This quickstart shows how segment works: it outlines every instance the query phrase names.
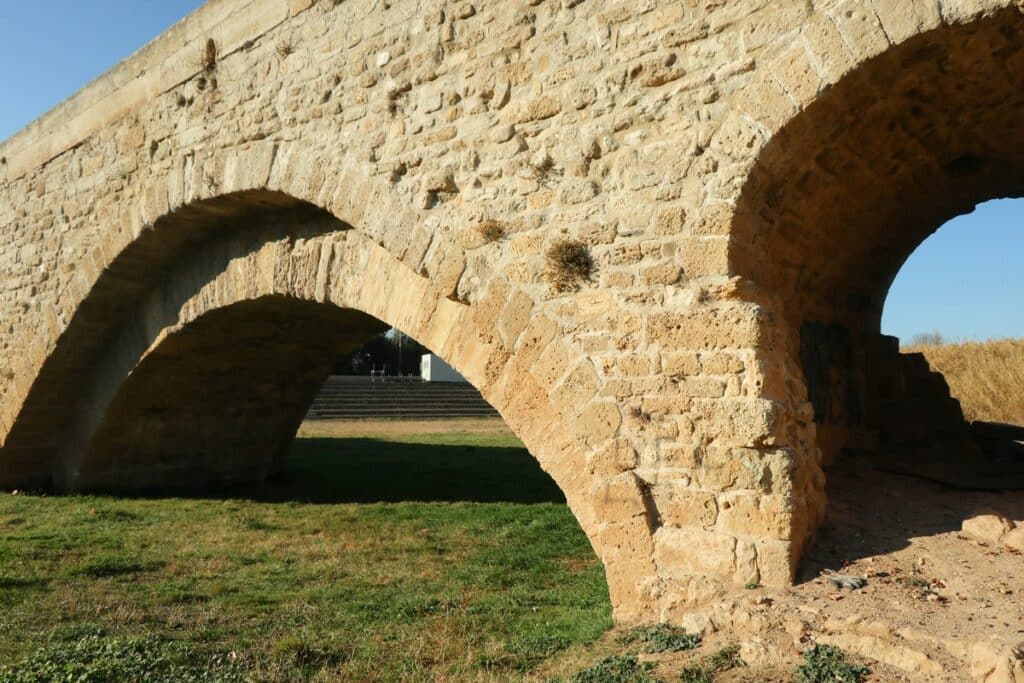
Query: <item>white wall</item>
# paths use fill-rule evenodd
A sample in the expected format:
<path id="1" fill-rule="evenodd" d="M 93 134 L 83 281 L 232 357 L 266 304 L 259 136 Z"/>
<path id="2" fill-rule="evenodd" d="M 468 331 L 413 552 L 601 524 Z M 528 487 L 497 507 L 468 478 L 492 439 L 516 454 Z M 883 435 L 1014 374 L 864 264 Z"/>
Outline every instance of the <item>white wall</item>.
<path id="1" fill-rule="evenodd" d="M 421 357 L 421 376 L 424 381 L 449 382 L 460 382 L 465 383 L 467 380 L 458 373 L 450 366 L 434 354 L 426 354 Z"/>

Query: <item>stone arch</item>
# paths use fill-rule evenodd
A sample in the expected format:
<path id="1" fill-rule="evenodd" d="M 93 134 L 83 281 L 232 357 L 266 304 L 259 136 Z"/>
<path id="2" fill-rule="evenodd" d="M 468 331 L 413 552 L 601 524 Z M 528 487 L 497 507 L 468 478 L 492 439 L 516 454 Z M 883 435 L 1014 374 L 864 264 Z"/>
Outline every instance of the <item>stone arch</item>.
<path id="1" fill-rule="evenodd" d="M 218 223 L 219 216 L 293 209 L 300 205 L 323 206 L 345 224 L 361 232 L 451 295 L 464 271 L 465 257 L 461 249 L 444 235 L 425 227 L 422 217 L 380 182 L 351 169 L 360 167 L 341 158 L 324 159 L 326 152 L 299 141 L 260 142 L 183 156 L 178 165 L 146 178 L 136 201 L 98 212 L 92 220 L 102 227 L 102 235 L 77 265 L 71 284 L 51 303 L 44 303 L 47 326 L 37 332 L 37 343 L 14 360 L 13 381 L 6 383 L 0 409 L 0 444 L 3 454 L 0 476 L 8 486 L 39 486 L 47 482 L 57 434 L 52 425 L 61 422 L 74 391 L 73 378 L 83 371 L 104 341 L 104 331 L 123 308 L 143 294 L 166 265 L 225 228 Z M 111 277 L 110 268 L 117 268 L 119 274 Z"/>
<path id="2" fill-rule="evenodd" d="M 443 279 L 430 277 L 422 265 L 416 271 L 401 257 L 324 210 L 275 190 L 245 190 L 184 205 L 162 216 L 124 248 L 100 274 L 47 362 L 33 398 L 26 406 L 29 426 L 48 424 L 59 438 L 33 441 L 34 431 L 16 423 L 0 456 L 15 475 L 19 445 L 35 457 L 29 475 L 44 476 L 62 490 L 125 488 L 116 481 L 145 486 L 153 473 L 188 475 L 197 469 L 176 468 L 175 451 L 166 444 L 182 431 L 165 430 L 166 439 L 144 444 L 144 409 L 158 408 L 146 385 L 163 373 L 181 371 L 193 382 L 209 378 L 209 357 L 197 352 L 198 368 L 167 360 L 185 345 L 221 338 L 236 320 L 274 321 L 304 319 L 309 330 L 321 325 L 346 326 L 354 335 L 338 340 L 324 333 L 314 334 L 312 361 L 335 360 L 340 349 L 392 324 L 438 353 L 481 391 L 557 483 L 606 568 L 616 619 L 634 621 L 654 608 L 640 593 L 656 579 L 648 493 L 626 466 L 612 439 L 619 408 L 598 396 L 591 363 L 567 342 L 552 319 L 534 310 L 531 298 L 502 277 L 494 277 L 474 305 L 458 301 Z M 271 470 L 330 366 L 315 362 L 288 366 L 261 379 L 280 380 L 295 369 L 297 381 L 270 398 L 285 399 L 281 415 L 269 429 L 276 444 L 254 470 L 261 475 Z M 135 470 L 106 455 L 116 448 L 134 448 L 145 455 Z M 275 351 L 299 349 L 278 336 L 268 342 Z M 219 471 L 220 478 L 230 478 L 244 463 L 238 460 Z M 270 413 L 266 402 L 251 417 L 266 418 Z M 214 432 L 207 445 L 225 445 Z M 60 415 L 62 429 L 52 429 L 56 415 Z M 204 324 L 210 328 L 205 335 L 193 333 Z"/>
<path id="3" fill-rule="evenodd" d="M 886 423 L 906 385 L 927 385 L 925 400 L 933 401 L 936 425 L 951 425 L 944 438 L 964 438 L 962 416 L 941 379 L 927 376 L 927 369 L 899 358 L 895 340 L 879 335 L 882 306 L 892 280 L 913 249 L 948 220 L 991 198 L 1024 195 L 1024 47 L 1024 14 L 1014 2 L 950 3 L 941 12 L 927 3 L 903 3 L 903 20 L 917 15 L 918 23 L 909 28 L 900 23 L 895 3 L 880 3 L 879 13 L 870 17 L 879 31 L 888 26 L 893 36 L 857 59 L 842 46 L 816 53 L 807 33 L 795 42 L 808 65 L 802 78 L 775 65 L 774 86 L 784 91 L 790 112 L 774 121 L 753 121 L 756 156 L 740 193 L 731 225 L 729 263 L 731 271 L 751 281 L 776 318 L 777 363 L 803 379 L 766 386 L 766 392 L 795 405 L 810 400 L 802 419 L 816 421 L 817 442 L 830 460 L 844 448 L 872 447 L 898 435 Z M 826 66 L 836 65 L 841 77 L 829 78 Z"/>

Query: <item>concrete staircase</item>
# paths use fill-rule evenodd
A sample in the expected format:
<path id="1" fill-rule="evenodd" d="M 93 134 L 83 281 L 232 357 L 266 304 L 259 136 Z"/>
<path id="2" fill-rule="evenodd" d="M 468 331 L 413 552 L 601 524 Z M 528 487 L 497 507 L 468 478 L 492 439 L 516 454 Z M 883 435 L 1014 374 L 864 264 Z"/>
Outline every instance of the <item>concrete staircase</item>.
<path id="1" fill-rule="evenodd" d="M 330 376 L 322 387 L 306 416 L 307 420 L 337 419 L 342 420 L 402 420 L 497 417 L 498 413 L 482 397 L 474 387 L 466 383 L 442 382 L 425 382 L 417 378 L 350 376 Z"/>

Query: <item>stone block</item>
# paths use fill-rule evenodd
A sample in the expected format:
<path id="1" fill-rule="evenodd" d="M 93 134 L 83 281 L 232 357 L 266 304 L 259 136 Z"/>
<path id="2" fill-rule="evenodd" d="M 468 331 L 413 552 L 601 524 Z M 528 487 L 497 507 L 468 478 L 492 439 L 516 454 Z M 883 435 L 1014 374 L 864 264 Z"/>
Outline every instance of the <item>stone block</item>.
<path id="1" fill-rule="evenodd" d="M 663 567 L 666 576 L 679 578 L 693 576 L 732 577 L 736 568 L 736 538 L 727 534 L 690 527 L 681 528 L 669 527 L 661 527 L 655 535 L 655 558 L 659 567 Z"/>
<path id="2" fill-rule="evenodd" d="M 663 525 L 674 527 L 693 527 L 708 530 L 715 525 L 719 512 L 717 501 L 714 493 L 695 489 L 689 486 L 671 482 L 652 485 L 651 492 Z"/>
<path id="3" fill-rule="evenodd" d="M 621 411 L 614 401 L 593 401 L 579 411 L 575 424 L 577 431 L 588 445 L 596 446 L 613 437 L 617 434 L 622 423 Z M 564 406 L 569 413 L 576 412 L 577 408 L 575 405 Z"/>
<path id="4" fill-rule="evenodd" d="M 1004 535 L 1014 529 L 1014 522 L 1000 515 L 990 514 L 984 514 L 972 517 L 963 521 L 962 526 L 962 532 L 975 539 L 986 543 L 997 544 Z"/>
<path id="5" fill-rule="evenodd" d="M 886 33 L 894 44 L 902 42 L 914 36 L 937 28 L 942 21 L 937 0 L 876 0 L 875 7 Z"/>
<path id="6" fill-rule="evenodd" d="M 740 349 L 753 349 L 761 346 L 763 329 L 760 323 L 760 311 L 756 308 L 745 306 L 722 305 L 701 307 L 682 313 L 653 315 L 648 318 L 647 333 L 649 342 L 659 344 L 666 349 L 712 350 L 725 348 Z"/>
<path id="7" fill-rule="evenodd" d="M 718 528 L 723 531 L 732 535 L 783 540 L 791 539 L 793 532 L 793 502 L 784 496 L 751 492 L 729 492 L 718 495 Z"/>
<path id="8" fill-rule="evenodd" d="M 803 107 L 810 103 L 819 93 L 821 86 L 821 77 L 810 61 L 803 43 L 797 41 L 784 50 L 770 63 L 776 77 L 792 98 Z"/>
<path id="9" fill-rule="evenodd" d="M 529 322 L 534 303 L 531 297 L 521 290 L 516 289 L 510 296 L 498 319 L 497 330 L 507 348 L 514 348 L 522 332 L 527 326 Z"/>

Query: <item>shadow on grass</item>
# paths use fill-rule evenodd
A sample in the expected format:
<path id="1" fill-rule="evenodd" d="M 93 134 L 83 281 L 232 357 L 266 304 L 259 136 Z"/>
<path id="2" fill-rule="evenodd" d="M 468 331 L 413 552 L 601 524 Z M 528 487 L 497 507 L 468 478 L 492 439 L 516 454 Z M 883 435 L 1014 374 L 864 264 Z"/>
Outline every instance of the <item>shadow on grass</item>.
<path id="1" fill-rule="evenodd" d="M 262 502 L 354 503 L 395 502 L 469 502 L 560 503 L 565 501 L 564 495 L 526 449 L 516 447 L 405 443 L 369 438 L 298 438 L 292 445 L 283 474 L 264 483 L 213 486 L 201 489 L 145 491 L 136 492 L 135 497 L 239 498 Z"/>
<path id="2" fill-rule="evenodd" d="M 0 590 L 7 589 L 18 589 L 41 588 L 46 586 L 48 580 L 40 578 L 24 578 L 0 575 Z"/>
<path id="3" fill-rule="evenodd" d="M 460 446 L 394 442 L 368 438 L 333 439 L 313 438 L 295 440 L 283 476 L 260 487 L 256 495 L 261 500 L 304 500 L 312 502 L 350 502 L 449 501 L 538 503 L 543 502 L 565 502 L 562 493 L 527 450 L 521 448 L 488 446 Z"/>

